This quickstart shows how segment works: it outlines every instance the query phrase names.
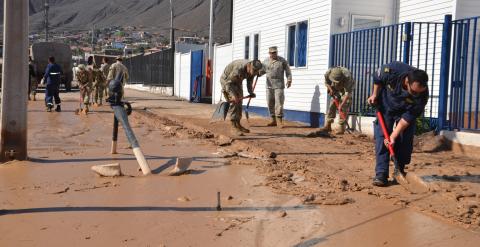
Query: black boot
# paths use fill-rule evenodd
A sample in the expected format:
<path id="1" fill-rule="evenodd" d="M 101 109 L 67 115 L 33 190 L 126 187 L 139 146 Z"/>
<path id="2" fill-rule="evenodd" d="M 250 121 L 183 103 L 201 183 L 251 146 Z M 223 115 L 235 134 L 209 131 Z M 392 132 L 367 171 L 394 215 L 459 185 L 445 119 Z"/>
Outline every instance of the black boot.
<path id="1" fill-rule="evenodd" d="M 61 106 L 59 105 L 58 104 L 55 110 L 57 112 L 61 112 Z"/>

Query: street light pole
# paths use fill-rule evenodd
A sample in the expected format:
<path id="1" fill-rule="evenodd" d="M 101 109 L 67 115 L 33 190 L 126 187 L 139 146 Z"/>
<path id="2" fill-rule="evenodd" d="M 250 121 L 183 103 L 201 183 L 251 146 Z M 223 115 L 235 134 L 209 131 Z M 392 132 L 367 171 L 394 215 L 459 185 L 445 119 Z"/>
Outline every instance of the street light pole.
<path id="1" fill-rule="evenodd" d="M 14 159 L 19 160 L 23 160 L 27 159 L 27 116 L 28 78 L 28 49 L 29 41 L 28 37 L 29 29 L 29 16 L 29 0 L 4 0 L 4 29 L 3 72 L 1 97 L 0 146 L 0 162 L 6 162 Z"/>
<path id="2" fill-rule="evenodd" d="M 45 42 L 48 42 L 48 34 L 49 22 L 48 18 L 49 4 L 48 0 L 45 0 L 44 7 L 44 18 L 45 38 Z"/>
<path id="3" fill-rule="evenodd" d="M 213 6 L 214 0 L 210 0 L 210 18 L 209 41 L 209 55 L 208 59 L 211 60 L 213 59 L 213 39 L 214 41 L 213 34 L 213 26 L 214 12 L 213 14 L 214 9 Z"/>
<path id="4" fill-rule="evenodd" d="M 172 0 L 170 0 L 170 12 L 171 16 L 170 25 L 170 46 L 174 54 L 175 48 L 175 41 L 174 18 L 174 10 Z"/>

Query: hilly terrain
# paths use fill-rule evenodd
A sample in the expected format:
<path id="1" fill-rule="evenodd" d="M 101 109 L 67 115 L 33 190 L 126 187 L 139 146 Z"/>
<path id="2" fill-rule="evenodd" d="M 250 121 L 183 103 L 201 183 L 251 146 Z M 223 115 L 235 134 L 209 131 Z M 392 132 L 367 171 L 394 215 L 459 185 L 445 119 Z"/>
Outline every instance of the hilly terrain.
<path id="1" fill-rule="evenodd" d="M 158 31 L 168 36 L 170 24 L 170 0 L 55 0 L 49 0 L 50 9 L 49 14 L 50 29 L 54 31 L 62 31 L 89 30 L 95 25 L 96 28 L 116 26 L 131 26 L 140 27 L 146 30 Z M 209 16 L 210 0 L 172 0 L 174 7 L 174 27 L 183 31 L 177 31 L 177 36 L 182 35 L 189 35 L 208 36 L 209 24 Z M 230 25 L 231 0 L 216 0 L 214 6 L 215 19 L 214 24 L 214 34 L 216 42 L 223 42 L 228 41 L 230 34 Z M 43 10 L 44 0 L 30 0 L 30 26 L 31 32 L 41 32 L 43 29 L 44 17 Z M 1 20 L 3 23 L 3 0 L 0 0 Z"/>

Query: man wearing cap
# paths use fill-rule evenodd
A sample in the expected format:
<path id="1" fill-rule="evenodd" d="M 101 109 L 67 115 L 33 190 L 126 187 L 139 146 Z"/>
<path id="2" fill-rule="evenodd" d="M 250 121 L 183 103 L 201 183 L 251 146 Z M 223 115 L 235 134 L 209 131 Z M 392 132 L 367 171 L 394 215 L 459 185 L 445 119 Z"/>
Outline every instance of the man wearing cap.
<path id="1" fill-rule="evenodd" d="M 238 59 L 240 60 L 235 60 L 226 66 L 222 75 L 221 76 L 220 81 L 222 88 L 222 92 L 226 100 L 231 103 L 229 109 L 232 131 L 234 135 L 241 135 L 251 132 L 240 124 L 242 116 L 242 106 L 243 90 L 242 83 L 244 79 L 247 79 L 247 88 L 250 97 L 255 98 L 256 96 L 253 91 L 252 85 L 254 77 L 259 74 L 259 72 L 262 68 L 262 63 L 258 60 L 251 61 L 244 59 Z"/>
<path id="2" fill-rule="evenodd" d="M 341 67 L 335 67 L 329 69 L 325 74 L 325 85 L 327 89 L 328 94 L 332 97 L 327 115 L 325 126 L 319 131 L 325 132 L 329 132 L 332 130 L 331 127 L 335 119 L 337 110 L 341 110 L 346 115 L 351 104 L 352 99 L 352 95 L 354 87 L 354 81 L 352 77 L 351 73 L 347 68 Z M 345 131 L 345 124 L 347 120 L 340 115 L 339 123 L 339 127 L 336 131 L 336 134 L 343 134 Z M 339 104 L 338 109 L 335 101 L 336 99 Z"/>
<path id="3" fill-rule="evenodd" d="M 265 59 L 263 63 L 264 69 L 259 73 L 262 75 L 266 73 L 266 92 L 269 111 L 271 118 L 271 122 L 266 126 L 277 126 L 281 128 L 283 127 L 283 109 L 285 98 L 284 91 L 285 87 L 290 88 L 292 81 L 292 76 L 290 68 L 288 62 L 282 57 L 278 56 L 278 50 L 276 46 L 274 46 L 269 48 L 269 58 Z M 284 73 L 287 78 L 286 86 L 284 79 Z"/>
<path id="4" fill-rule="evenodd" d="M 124 86 L 129 78 L 128 70 L 125 65 L 122 64 L 123 58 L 120 56 L 116 58 L 116 63 L 113 63 L 110 67 L 107 79 L 107 85 L 111 80 L 116 79 L 121 81 L 122 82 L 122 86 Z"/>

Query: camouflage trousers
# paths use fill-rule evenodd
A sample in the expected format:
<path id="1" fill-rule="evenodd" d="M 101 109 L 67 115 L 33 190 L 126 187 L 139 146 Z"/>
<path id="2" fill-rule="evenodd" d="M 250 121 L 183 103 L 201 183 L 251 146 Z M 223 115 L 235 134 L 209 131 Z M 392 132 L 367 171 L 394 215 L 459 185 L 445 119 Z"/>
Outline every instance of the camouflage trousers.
<path id="1" fill-rule="evenodd" d="M 28 95 L 32 95 L 34 96 L 36 95 L 36 91 L 38 87 L 37 81 L 36 78 L 32 77 L 31 78 L 29 82 Z"/>
<path id="2" fill-rule="evenodd" d="M 93 87 L 93 93 L 94 103 L 102 103 L 104 95 L 105 89 L 105 85 L 103 84 L 98 84 Z"/>
<path id="3" fill-rule="evenodd" d="M 89 105 L 90 103 L 90 99 L 91 89 L 88 87 L 80 87 L 80 97 L 83 102 L 85 105 Z"/>
<path id="4" fill-rule="evenodd" d="M 267 97 L 267 101 L 270 115 L 273 119 L 273 117 L 283 118 L 283 112 L 285 97 L 284 93 L 284 89 L 280 88 L 275 89 L 269 88 L 267 88 L 267 92 L 266 93 Z"/>
<path id="5" fill-rule="evenodd" d="M 242 98 L 243 96 L 243 89 L 242 87 L 235 84 L 230 84 L 228 90 L 229 91 L 233 93 L 230 93 L 225 90 L 227 89 L 223 89 L 222 92 L 227 102 L 232 100 L 230 99 L 234 96 L 238 98 Z M 238 103 L 230 102 L 230 106 L 228 112 L 230 116 L 230 120 L 233 121 L 240 121 L 242 117 L 242 100 Z"/>
<path id="6" fill-rule="evenodd" d="M 336 114 L 338 109 L 333 99 L 334 98 L 330 99 L 330 105 L 327 114 L 326 122 L 332 122 L 333 124 L 335 117 L 336 119 Z M 348 118 L 348 110 L 350 109 L 351 103 L 352 102 L 350 98 L 343 106 L 341 109 L 341 110 Z M 342 116 L 343 115 L 340 115 L 339 122 L 340 125 L 344 125 L 347 119 L 343 119 Z M 344 94 L 339 100 L 338 104 L 341 104 L 346 96 Z"/>

